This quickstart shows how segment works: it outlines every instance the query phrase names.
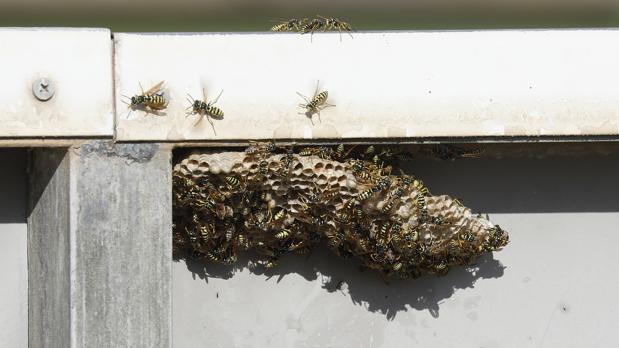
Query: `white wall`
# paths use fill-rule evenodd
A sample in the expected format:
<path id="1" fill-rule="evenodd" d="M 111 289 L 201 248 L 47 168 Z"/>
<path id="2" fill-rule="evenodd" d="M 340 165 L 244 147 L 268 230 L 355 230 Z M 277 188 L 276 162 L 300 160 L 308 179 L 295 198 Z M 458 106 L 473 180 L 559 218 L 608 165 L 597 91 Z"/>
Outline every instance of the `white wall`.
<path id="1" fill-rule="evenodd" d="M 0 347 L 27 347 L 27 256 L 26 199 L 26 151 L 0 149 L 0 274 L 2 281 L 0 288 Z"/>
<path id="2" fill-rule="evenodd" d="M 384 283 L 379 276 L 368 272 L 360 273 L 354 262 L 342 261 L 324 249 L 309 258 L 291 257 L 270 274 L 253 274 L 239 264 L 235 274 L 227 267 L 180 262 L 174 264 L 173 330 L 175 347 L 485 347 L 610 347 L 619 345 L 619 331 L 615 330 L 619 304 L 614 300 L 619 290 L 619 280 L 616 275 L 619 216 L 619 187 L 616 183 L 619 172 L 619 156 L 575 158 L 561 157 L 545 159 L 464 160 L 453 162 L 420 161 L 411 163 L 411 171 L 423 178 L 434 193 L 453 193 L 476 210 L 482 208 L 490 214 L 491 219 L 509 231 L 511 242 L 505 250 L 480 259 L 475 267 L 454 269 L 446 277 Z M 341 291 L 335 288 L 342 281 Z"/>

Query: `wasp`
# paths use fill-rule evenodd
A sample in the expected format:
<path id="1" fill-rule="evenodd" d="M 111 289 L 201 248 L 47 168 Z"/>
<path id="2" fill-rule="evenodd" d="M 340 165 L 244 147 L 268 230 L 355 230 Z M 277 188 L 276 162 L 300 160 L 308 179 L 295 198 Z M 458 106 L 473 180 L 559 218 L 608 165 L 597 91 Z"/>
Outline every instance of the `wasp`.
<path id="1" fill-rule="evenodd" d="M 367 189 L 359 194 L 357 198 L 362 201 L 367 199 L 372 196 L 375 192 L 374 187 Z"/>
<path id="2" fill-rule="evenodd" d="M 280 211 L 273 216 L 273 221 L 278 221 L 282 219 L 285 215 L 287 210 L 282 208 Z"/>
<path id="3" fill-rule="evenodd" d="M 344 155 L 345 148 L 344 144 L 339 144 L 336 149 L 336 153 L 338 158 L 341 159 Z"/>
<path id="4" fill-rule="evenodd" d="M 457 159 L 464 158 L 480 158 L 483 153 L 483 149 L 466 149 L 451 145 L 438 145 L 430 150 L 430 154 L 442 160 L 449 160 L 453 161 Z"/>
<path id="5" fill-rule="evenodd" d="M 209 210 L 214 211 L 214 210 L 216 206 L 216 202 L 209 198 L 205 199 L 201 199 L 195 200 L 195 205 L 200 208 L 205 208 Z"/>
<path id="6" fill-rule="evenodd" d="M 242 250 L 246 250 L 250 249 L 251 245 L 251 244 L 248 238 L 244 235 L 241 234 L 237 236 L 237 244 Z"/>
<path id="7" fill-rule="evenodd" d="M 402 268 L 402 263 L 400 262 L 396 262 L 393 266 L 393 268 L 392 266 L 393 271 L 397 272 L 398 271 Z"/>
<path id="8" fill-rule="evenodd" d="M 405 234 L 404 239 L 407 243 L 416 242 L 419 238 L 419 233 L 418 228 L 413 228 L 409 227 L 408 231 L 409 232 Z"/>
<path id="9" fill-rule="evenodd" d="M 402 228 L 402 224 L 398 222 L 396 222 L 392 224 L 391 229 L 391 233 L 398 234 L 400 233 Z"/>
<path id="10" fill-rule="evenodd" d="M 325 19 L 318 17 L 320 18 L 315 18 L 311 20 L 307 21 L 302 25 L 300 29 L 300 33 L 303 34 L 310 33 L 310 39 L 312 42 L 313 38 L 313 33 L 319 30 L 321 30 L 326 31 L 327 27 Z"/>
<path id="11" fill-rule="evenodd" d="M 397 187 L 395 191 L 393 191 L 390 195 L 387 203 L 382 207 L 381 212 L 385 213 L 389 212 L 400 197 L 404 194 L 405 190 L 405 189 L 401 187 Z"/>
<path id="12" fill-rule="evenodd" d="M 299 114 L 304 114 L 309 117 L 313 126 L 312 115 L 317 114 L 320 122 L 321 111 L 326 108 L 331 106 L 335 107 L 335 105 L 327 103 L 328 95 L 328 91 L 319 92 L 319 79 L 316 86 L 315 92 L 311 100 L 310 100 L 300 93 L 298 92 L 296 93 L 300 96 L 306 101 L 306 105 L 302 103 L 298 105 L 306 111 Z"/>
<path id="13" fill-rule="evenodd" d="M 467 242 L 471 243 L 475 241 L 475 235 L 469 232 L 468 232 L 460 235 L 460 239 L 466 242 Z"/>
<path id="14" fill-rule="evenodd" d="M 421 208 L 425 207 L 426 203 L 425 197 L 422 195 L 418 195 L 415 200 L 416 204 Z"/>
<path id="15" fill-rule="evenodd" d="M 424 183 L 419 180 L 414 180 L 412 184 L 412 187 L 418 191 L 421 195 L 425 196 L 429 194 L 429 189 L 422 184 Z"/>
<path id="16" fill-rule="evenodd" d="M 233 239 L 235 231 L 234 227 L 231 226 L 227 228 L 225 234 L 226 241 L 231 241 Z"/>
<path id="17" fill-rule="evenodd" d="M 445 223 L 445 219 L 444 218 L 440 216 L 437 216 L 432 218 L 432 222 L 436 225 L 441 225 Z"/>
<path id="18" fill-rule="evenodd" d="M 256 264 L 268 269 L 274 268 L 278 263 L 278 259 L 274 257 L 267 260 L 260 260 L 256 261 Z"/>
<path id="19" fill-rule="evenodd" d="M 307 18 L 299 19 L 294 19 L 294 18 L 289 20 L 279 21 L 279 23 L 272 26 L 270 30 L 274 32 L 285 32 L 289 31 L 300 32 L 305 24 L 308 20 Z"/>
<path id="20" fill-rule="evenodd" d="M 332 160 L 335 154 L 334 150 L 328 147 L 322 146 L 318 148 L 318 155 L 321 159 L 328 160 Z"/>
<path id="21" fill-rule="evenodd" d="M 391 185 L 391 180 L 387 178 L 384 177 L 379 179 L 376 185 L 372 188 L 374 192 L 382 191 L 388 189 Z"/>
<path id="22" fill-rule="evenodd" d="M 259 173 L 263 175 L 266 175 L 268 172 L 268 162 L 265 160 L 261 160 L 263 161 L 259 162 Z"/>
<path id="23" fill-rule="evenodd" d="M 208 102 L 206 90 L 203 87 L 202 91 L 204 100 L 200 100 L 194 99 L 191 95 L 187 94 L 190 105 L 187 110 L 192 109 L 187 115 L 199 115 L 198 119 L 194 122 L 193 127 L 199 124 L 205 116 L 211 125 L 216 136 L 215 128 L 211 118 L 220 119 L 224 117 L 224 112 L 219 108 L 215 106 L 220 97 L 223 92 L 223 89 L 220 93 L 212 102 Z"/>
<path id="24" fill-rule="evenodd" d="M 290 175 L 290 169 L 294 160 L 294 154 L 292 146 L 291 148 L 287 150 L 286 155 L 283 157 L 284 163 L 282 174 L 287 177 Z"/>
<path id="25" fill-rule="evenodd" d="M 344 31 L 349 34 L 352 39 L 353 35 L 349 32 L 353 30 L 349 23 L 343 21 L 337 18 L 331 17 L 327 17 L 317 16 L 320 18 L 324 20 L 325 24 L 326 30 L 338 30 L 340 34 L 340 42 L 341 40 L 341 35 L 342 31 Z"/>
<path id="26" fill-rule="evenodd" d="M 147 114 L 151 113 L 156 114 L 167 107 L 168 102 L 164 94 L 163 85 L 165 81 L 161 81 L 145 92 L 142 87 L 141 83 L 139 83 L 141 94 L 132 96 L 133 97 L 123 96 L 130 99 L 130 103 L 126 103 L 130 109 L 127 118 L 128 118 L 131 111 L 137 109 L 143 109 Z"/>
<path id="27" fill-rule="evenodd" d="M 272 142 L 262 143 L 264 142 L 248 141 L 250 142 L 249 146 L 245 149 L 245 153 L 249 155 L 262 154 L 266 155 L 267 154 L 274 152 L 277 148 L 277 146 L 274 141 Z"/>
<path id="28" fill-rule="evenodd" d="M 236 178 L 231 176 L 227 176 L 225 179 L 228 186 L 232 189 L 238 188 L 240 185 L 240 181 Z"/>
<path id="29" fill-rule="evenodd" d="M 186 233 L 189 237 L 190 243 L 195 246 L 198 242 L 198 238 L 194 230 L 193 229 L 189 229 L 186 227 L 185 226 L 185 231 Z"/>
<path id="30" fill-rule="evenodd" d="M 317 154 L 317 150 L 315 148 L 307 147 L 305 148 L 304 148 L 299 151 L 299 155 L 302 156 L 308 156 Z"/>
<path id="31" fill-rule="evenodd" d="M 213 230 L 213 226 L 211 224 L 211 229 L 209 229 L 209 226 L 201 226 L 199 229 L 201 238 L 205 243 L 210 237 L 211 231 Z"/>
<path id="32" fill-rule="evenodd" d="M 385 223 L 383 223 L 380 228 L 379 233 L 379 235 L 383 236 L 387 234 L 387 229 L 388 231 L 389 224 Z"/>
<path id="33" fill-rule="evenodd" d="M 275 238 L 278 239 L 284 239 L 289 237 L 291 233 L 290 229 L 285 229 L 275 234 Z"/>
<path id="34" fill-rule="evenodd" d="M 390 211 L 392 211 L 391 210 L 395 204 L 397 200 L 398 199 L 390 199 L 381 209 L 381 211 L 382 213 L 386 213 Z"/>
<path id="35" fill-rule="evenodd" d="M 366 171 L 364 171 L 364 167 L 363 162 L 359 160 L 355 160 L 352 164 L 352 168 L 354 176 L 363 180 L 369 180 L 371 179 L 371 175 Z"/>

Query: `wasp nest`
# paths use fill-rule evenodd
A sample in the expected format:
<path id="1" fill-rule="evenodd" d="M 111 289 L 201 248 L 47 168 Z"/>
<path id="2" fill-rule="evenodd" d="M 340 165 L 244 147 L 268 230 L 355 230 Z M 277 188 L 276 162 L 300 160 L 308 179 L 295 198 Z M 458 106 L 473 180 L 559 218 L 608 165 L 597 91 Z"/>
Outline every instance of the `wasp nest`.
<path id="1" fill-rule="evenodd" d="M 345 153 L 342 145 L 334 149 L 327 147 L 306 148 L 297 153 L 268 144 L 255 143 L 243 152 L 194 153 L 185 157 L 174 168 L 174 252 L 223 263 L 234 263 L 237 259 L 237 252 L 253 249 L 263 258 L 253 264 L 268 268 L 274 267 L 281 255 L 291 252 L 309 253 L 316 244 L 324 240 L 332 251 L 345 258 L 356 257 L 365 266 L 391 276 L 415 278 L 425 274 L 444 275 L 452 265 L 468 265 L 482 253 L 499 250 L 508 243 L 508 234 L 484 217 L 474 214 L 457 200 L 445 195 L 432 196 L 420 180 L 408 175 L 391 175 L 391 166 L 384 163 L 394 156 L 389 149 L 380 151 L 371 146 L 362 151 L 356 147 Z"/>

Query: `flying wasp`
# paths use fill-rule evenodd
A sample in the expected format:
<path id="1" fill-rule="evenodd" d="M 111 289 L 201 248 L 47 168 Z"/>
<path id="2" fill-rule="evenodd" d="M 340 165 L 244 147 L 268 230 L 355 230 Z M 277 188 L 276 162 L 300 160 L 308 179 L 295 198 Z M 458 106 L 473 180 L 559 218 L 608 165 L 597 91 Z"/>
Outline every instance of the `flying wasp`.
<path id="1" fill-rule="evenodd" d="M 216 136 L 216 131 L 213 123 L 211 118 L 220 119 L 224 117 L 224 112 L 219 108 L 215 106 L 220 97 L 223 92 L 223 89 L 220 93 L 212 102 L 208 102 L 206 89 L 203 88 L 202 91 L 204 100 L 194 99 L 191 95 L 187 94 L 189 98 L 187 99 L 191 105 L 187 109 L 187 110 L 191 109 L 191 111 L 187 113 L 187 116 L 194 115 L 198 115 L 198 119 L 194 122 L 193 126 L 197 126 L 202 120 L 206 116 L 207 120 L 211 125 Z"/>
<path id="2" fill-rule="evenodd" d="M 129 106 L 127 107 L 130 109 L 127 115 L 127 119 L 132 110 L 139 109 L 144 110 L 148 114 L 152 113 L 153 114 L 160 115 L 158 112 L 165 109 L 168 105 L 168 101 L 164 95 L 165 94 L 163 88 L 164 81 L 161 81 L 145 92 L 144 91 L 141 83 L 139 83 L 141 94 L 130 97 L 123 95 L 123 97 L 130 99 L 129 103 L 122 101 Z"/>
<path id="3" fill-rule="evenodd" d="M 327 103 L 328 95 L 328 91 L 323 91 L 319 93 L 319 80 L 318 80 L 315 91 L 311 101 L 299 92 L 295 92 L 306 101 L 306 105 L 302 103 L 298 105 L 306 111 L 299 114 L 305 114 L 310 120 L 313 124 L 312 115 L 317 114 L 319 118 L 319 121 L 321 121 L 321 111 L 326 108 L 331 106 L 335 107 L 335 105 Z"/>

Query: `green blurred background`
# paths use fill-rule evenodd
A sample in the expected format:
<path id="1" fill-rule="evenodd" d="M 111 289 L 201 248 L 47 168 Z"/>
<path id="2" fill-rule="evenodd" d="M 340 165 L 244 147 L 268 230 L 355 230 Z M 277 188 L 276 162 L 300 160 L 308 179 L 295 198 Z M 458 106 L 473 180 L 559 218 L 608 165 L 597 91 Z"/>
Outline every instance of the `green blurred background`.
<path id="1" fill-rule="evenodd" d="M 147 0 L 72 0 L 56 1 L 34 0 L 0 0 L 0 26 L 54 26 L 107 27 L 115 31 L 257 31 L 268 30 L 275 18 L 310 17 L 317 14 L 339 17 L 351 23 L 355 30 L 427 29 L 531 28 L 619 27 L 619 0 L 593 0 L 587 1 L 565 0 L 425 0 L 413 1 L 391 0 L 376 1 L 364 0 L 316 1 L 282 0 L 250 1 L 246 0 L 179 0 L 173 1 Z"/>

